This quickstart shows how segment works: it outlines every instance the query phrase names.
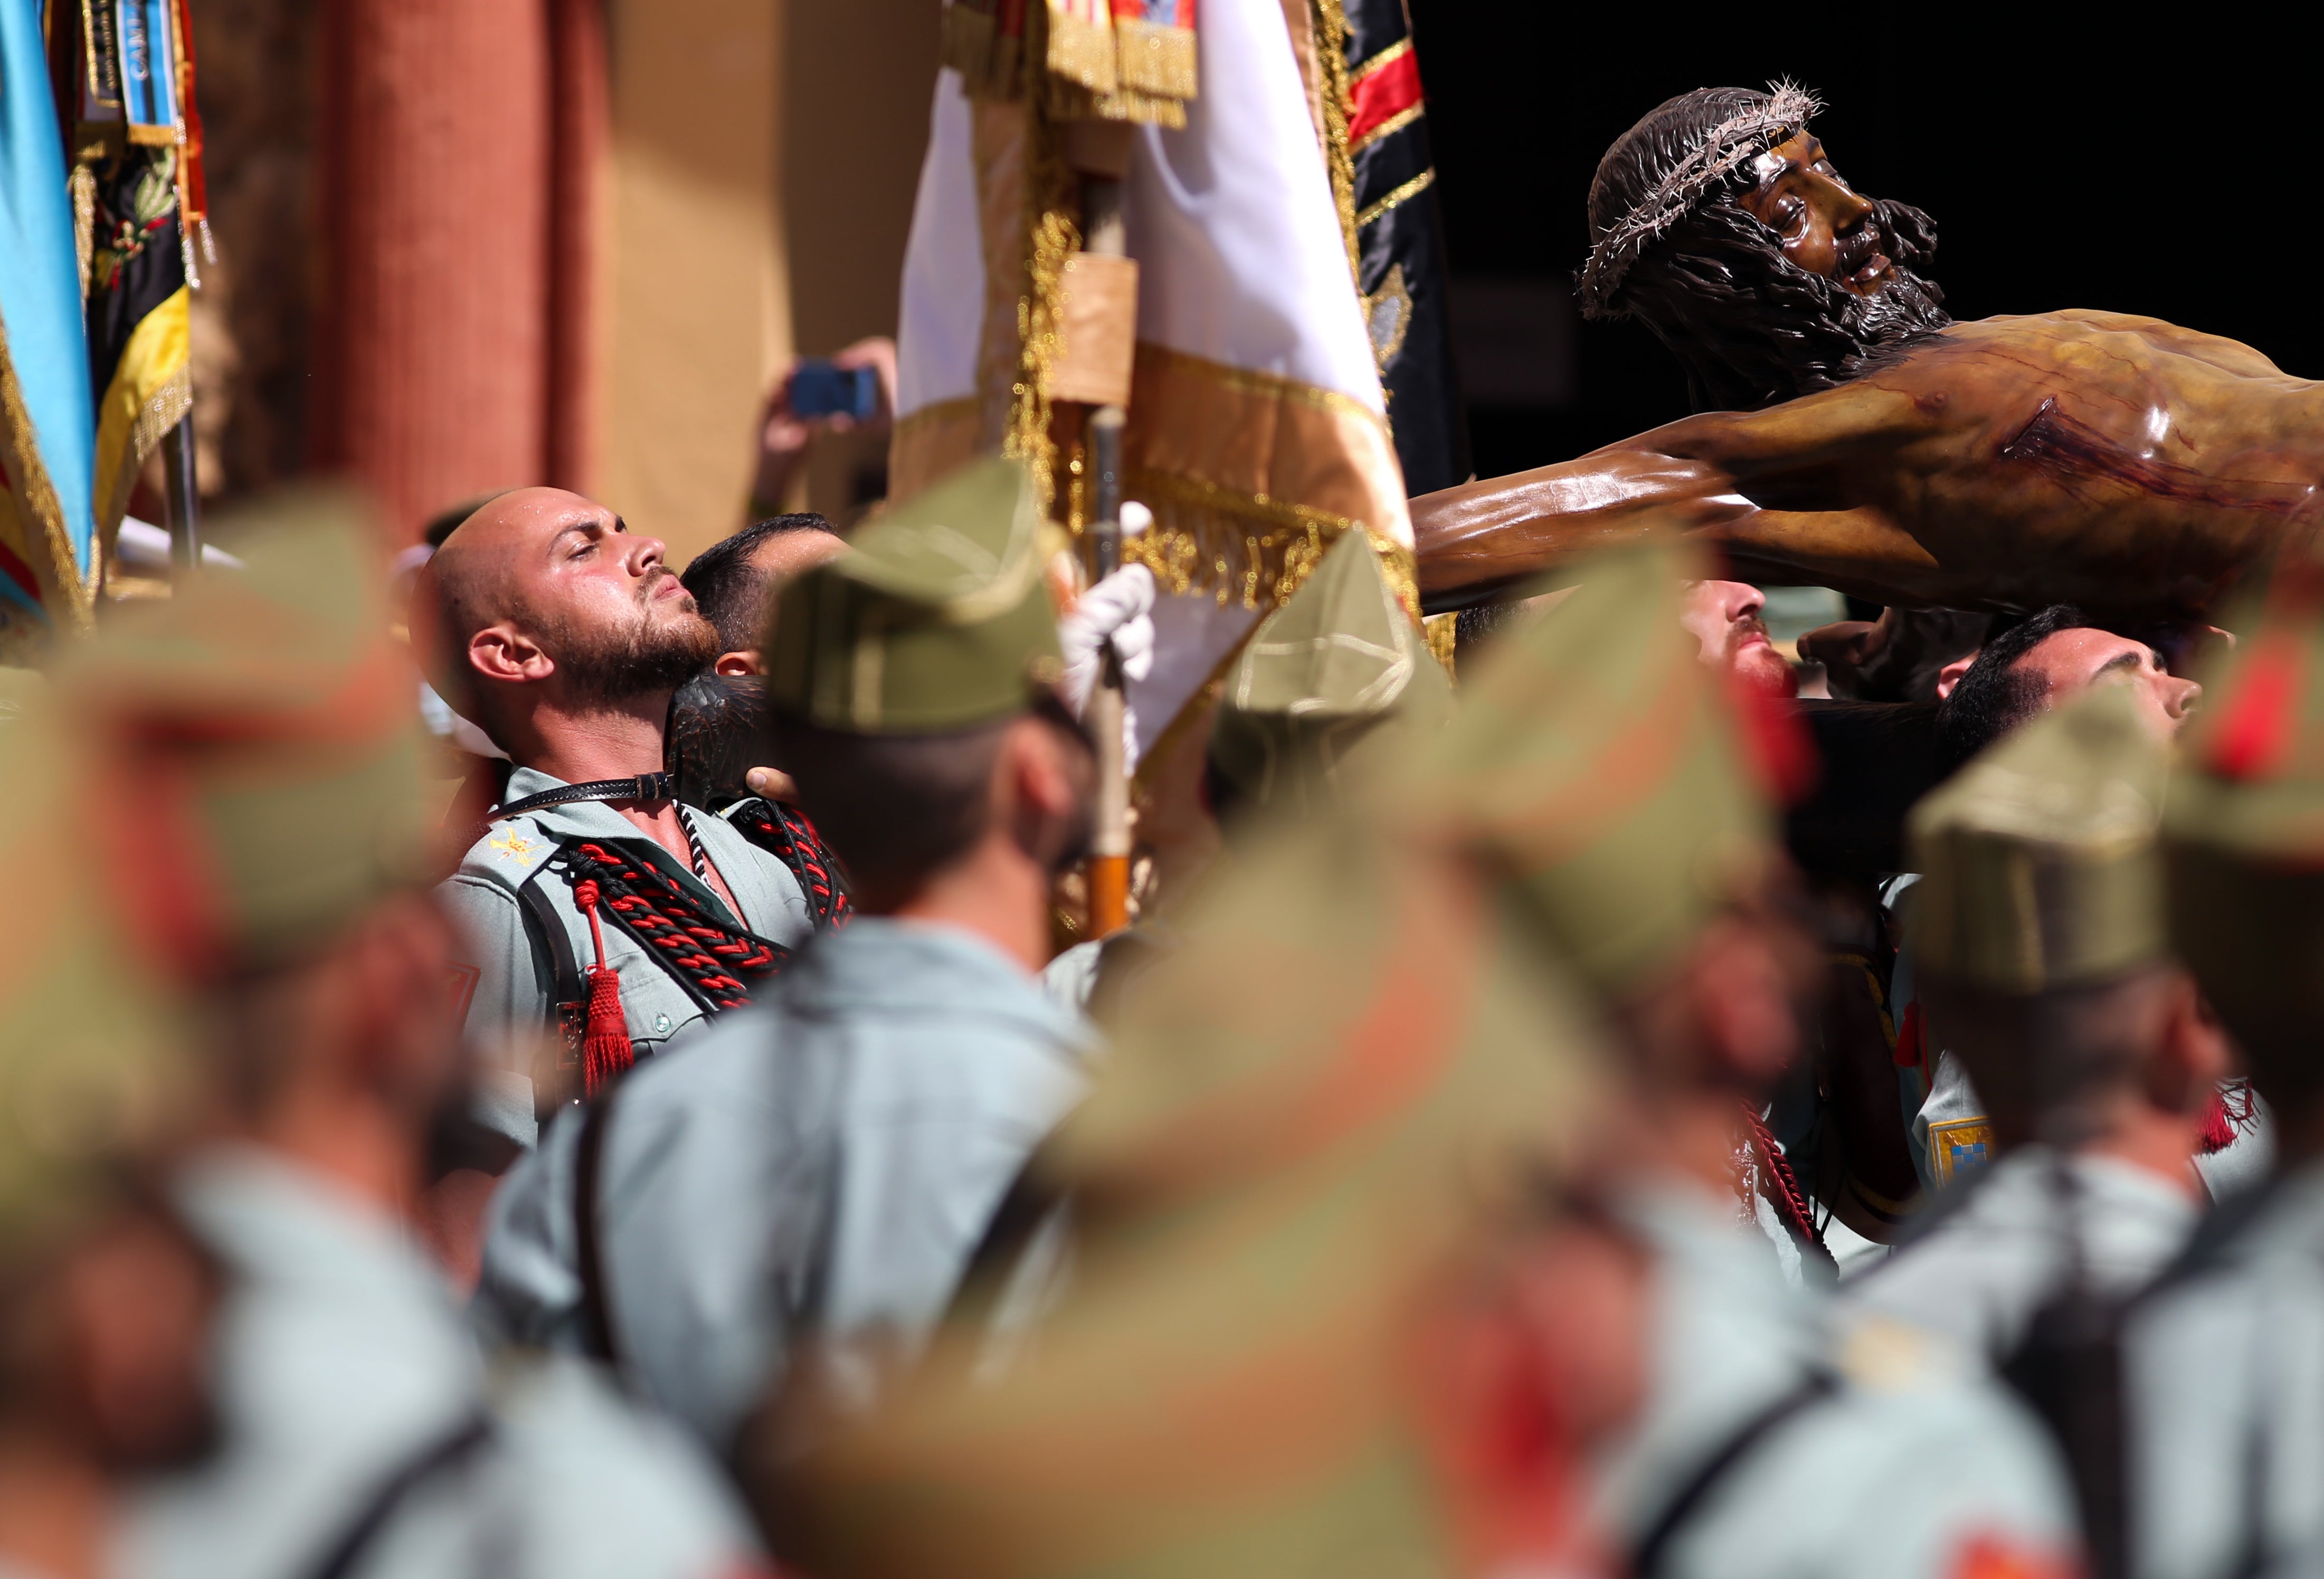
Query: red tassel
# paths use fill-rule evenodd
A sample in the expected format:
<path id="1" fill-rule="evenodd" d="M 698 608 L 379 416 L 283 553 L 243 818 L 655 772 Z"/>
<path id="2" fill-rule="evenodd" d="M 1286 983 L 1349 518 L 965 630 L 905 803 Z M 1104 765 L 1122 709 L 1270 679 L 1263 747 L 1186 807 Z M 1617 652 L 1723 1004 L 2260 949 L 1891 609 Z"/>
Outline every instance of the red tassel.
<path id="1" fill-rule="evenodd" d="M 2209 1098 L 2201 1119 L 2198 1134 L 2199 1152 L 2203 1155 L 2214 1154 L 2232 1144 L 2238 1135 L 2237 1126 L 2227 1105 L 2224 1094 L 2215 1089 Z"/>
<path id="2" fill-rule="evenodd" d="M 582 1051 L 585 1088 L 587 1097 L 593 1100 L 634 1065 L 634 1057 L 621 997 L 618 972 L 607 966 L 597 909 L 600 899 L 599 886 L 594 880 L 584 880 L 574 886 L 574 897 L 589 920 L 596 958 L 586 971 L 589 993 Z"/>
<path id="3" fill-rule="evenodd" d="M 2224 778 L 2243 780 L 2268 776 L 2279 767 L 2292 743 L 2302 686 L 2303 656 L 2300 638 L 2292 632 L 2274 628 L 2258 637 L 2236 689 L 2212 736 L 2210 753 L 2211 770 Z"/>
<path id="4" fill-rule="evenodd" d="M 1917 1069 L 1923 1066 L 1925 1030 L 1919 1001 L 1915 999 L 1906 1005 L 1904 1022 L 1897 1038 L 1893 1055 L 1893 1062 L 1897 1067 Z"/>

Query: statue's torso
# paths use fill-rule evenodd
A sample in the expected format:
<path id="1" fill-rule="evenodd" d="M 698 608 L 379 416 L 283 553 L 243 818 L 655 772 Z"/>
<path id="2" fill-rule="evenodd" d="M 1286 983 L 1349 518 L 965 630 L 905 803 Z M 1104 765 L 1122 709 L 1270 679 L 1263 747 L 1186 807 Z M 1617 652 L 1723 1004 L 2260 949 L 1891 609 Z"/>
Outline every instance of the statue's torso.
<path id="1" fill-rule="evenodd" d="M 1622 445 L 1712 462 L 1735 477 L 1746 495 L 1768 512 L 1860 511 L 1908 534 L 1930 562 L 1922 571 L 1931 601 L 1968 600 L 1948 587 L 1978 588 L 1978 601 L 2034 605 L 2066 596 L 2105 605 L 2202 608 L 2277 537 L 2289 516 L 2324 478 L 2324 385 L 2288 376 L 2248 346 L 2148 319 L 2085 310 L 1964 322 L 1907 348 L 1849 384 L 1755 413 L 1711 413 L 1661 429 Z"/>

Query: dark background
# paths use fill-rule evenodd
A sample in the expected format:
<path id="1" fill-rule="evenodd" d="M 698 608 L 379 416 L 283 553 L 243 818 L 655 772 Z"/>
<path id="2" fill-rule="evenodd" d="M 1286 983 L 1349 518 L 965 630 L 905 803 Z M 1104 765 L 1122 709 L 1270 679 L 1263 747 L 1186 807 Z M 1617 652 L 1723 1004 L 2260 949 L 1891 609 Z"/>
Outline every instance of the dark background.
<path id="1" fill-rule="evenodd" d="M 1732 6 L 1716 14 L 1639 3 L 1556 8 L 1490 0 L 1409 0 L 1447 226 L 1459 345 L 1480 476 L 1558 461 L 1688 412 L 1683 381 L 1669 353 L 1635 323 L 1580 324 L 1571 309 L 1570 282 L 1589 248 L 1585 199 L 1597 160 L 1621 132 L 1665 98 L 1699 86 L 1758 86 L 1786 74 L 1827 102 L 1814 126 L 1842 175 L 1862 193 L 1914 203 L 1936 217 L 1941 240 L 1932 272 L 1958 319 L 2079 307 L 2150 315 L 2251 343 L 2292 374 L 2324 377 L 2324 260 L 2318 257 L 2319 155 L 2304 130 L 2324 81 L 2300 79 L 2308 47 L 2289 25 L 2261 27 L 2243 7 L 2174 7 L 2135 23 L 2122 14 L 2081 28 L 2030 21 L 2037 7 L 1866 11 Z"/>

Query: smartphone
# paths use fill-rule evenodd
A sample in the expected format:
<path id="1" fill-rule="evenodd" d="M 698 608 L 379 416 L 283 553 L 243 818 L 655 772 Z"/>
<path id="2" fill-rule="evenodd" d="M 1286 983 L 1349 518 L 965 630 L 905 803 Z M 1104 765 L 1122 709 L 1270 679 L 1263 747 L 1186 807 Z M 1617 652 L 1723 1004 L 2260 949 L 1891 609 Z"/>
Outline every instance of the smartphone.
<path id="1" fill-rule="evenodd" d="M 789 381 L 788 402 L 791 413 L 798 419 L 845 415 L 859 422 L 868 421 L 879 414 L 880 392 L 877 371 L 872 367 L 844 368 L 826 358 L 805 358 L 797 363 Z"/>

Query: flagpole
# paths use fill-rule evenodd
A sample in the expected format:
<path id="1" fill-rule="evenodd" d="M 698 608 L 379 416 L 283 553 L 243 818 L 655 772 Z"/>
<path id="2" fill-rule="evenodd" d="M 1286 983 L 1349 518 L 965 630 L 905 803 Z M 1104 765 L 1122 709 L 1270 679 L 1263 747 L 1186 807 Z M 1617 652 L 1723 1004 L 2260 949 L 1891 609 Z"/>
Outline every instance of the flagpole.
<path id="1" fill-rule="evenodd" d="M 163 438 L 161 443 L 172 571 L 174 578 L 181 578 L 199 569 L 202 554 L 198 497 L 192 433 L 193 416 L 190 411 Z"/>
<path id="2" fill-rule="evenodd" d="M 1095 743 L 1098 773 L 1095 826 L 1087 867 L 1091 935 L 1101 938 L 1127 926 L 1130 849 L 1128 769 L 1123 737 L 1125 701 L 1120 657 L 1108 641 L 1085 718 Z M 1092 528 L 1096 575 L 1101 578 L 1119 569 L 1120 561 L 1120 451 L 1126 410 L 1118 403 L 1093 406 L 1087 426 L 1094 485 Z M 1081 184 L 1084 253 L 1116 259 L 1127 255 L 1121 180 L 1114 175 L 1084 174 Z"/>

